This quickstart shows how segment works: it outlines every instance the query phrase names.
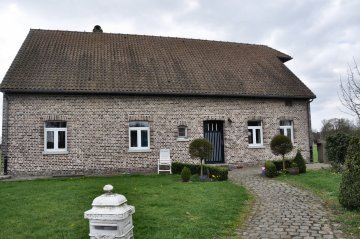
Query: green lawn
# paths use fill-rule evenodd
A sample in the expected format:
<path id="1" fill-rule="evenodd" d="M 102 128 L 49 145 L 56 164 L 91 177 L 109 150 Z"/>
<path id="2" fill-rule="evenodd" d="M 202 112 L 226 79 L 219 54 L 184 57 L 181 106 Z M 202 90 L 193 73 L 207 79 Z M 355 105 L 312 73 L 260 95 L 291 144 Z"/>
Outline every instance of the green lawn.
<path id="1" fill-rule="evenodd" d="M 0 234 L 0 239 L 35 238 L 72 238 L 77 239 L 88 238 L 88 221 L 83 218 L 84 211 L 90 209 L 92 200 L 103 193 L 101 188 L 106 184 L 112 184 L 115 192 L 125 195 L 129 204 L 135 206 L 137 212 L 133 215 L 135 238 L 227 238 L 233 235 L 235 229 L 241 222 L 249 211 L 249 196 L 245 189 L 229 182 L 199 182 L 181 183 L 179 175 L 157 175 L 145 176 L 135 175 L 133 176 L 101 177 L 89 177 L 9 182 L 0 182 L 0 223 L 1 227 Z"/>
<path id="2" fill-rule="evenodd" d="M 313 144 L 313 161 L 314 163 L 318 163 L 318 154 L 317 145 L 315 144 Z"/>
<path id="3" fill-rule="evenodd" d="M 298 176 L 293 176 L 287 175 L 278 177 L 278 179 L 304 188 L 312 191 L 323 199 L 327 207 L 331 208 L 335 213 L 337 222 L 342 224 L 343 230 L 344 232 L 348 233 L 349 237 L 360 238 L 360 211 L 352 211 L 346 210 L 342 208 L 338 201 L 339 189 L 341 178 L 341 174 L 333 172 L 329 170 L 320 170 L 316 171 L 308 171 L 306 174 L 302 174 Z"/>

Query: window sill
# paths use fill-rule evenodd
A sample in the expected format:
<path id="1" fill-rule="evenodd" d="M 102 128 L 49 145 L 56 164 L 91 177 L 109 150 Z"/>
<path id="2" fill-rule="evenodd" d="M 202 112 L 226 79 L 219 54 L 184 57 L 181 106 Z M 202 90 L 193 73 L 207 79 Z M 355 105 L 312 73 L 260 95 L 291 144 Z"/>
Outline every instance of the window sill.
<path id="1" fill-rule="evenodd" d="M 266 147 L 262 145 L 255 146 L 257 145 L 249 145 L 248 148 L 255 149 L 263 149 Z"/>
<path id="2" fill-rule="evenodd" d="M 151 152 L 151 149 L 129 149 L 128 152 L 131 153 L 140 153 Z"/>
<path id="3" fill-rule="evenodd" d="M 186 142 L 191 141 L 187 138 L 178 137 L 177 140 L 179 142 Z"/>
<path id="4" fill-rule="evenodd" d="M 68 151 L 43 151 L 43 153 L 42 151 L 43 155 L 55 155 L 68 154 Z"/>

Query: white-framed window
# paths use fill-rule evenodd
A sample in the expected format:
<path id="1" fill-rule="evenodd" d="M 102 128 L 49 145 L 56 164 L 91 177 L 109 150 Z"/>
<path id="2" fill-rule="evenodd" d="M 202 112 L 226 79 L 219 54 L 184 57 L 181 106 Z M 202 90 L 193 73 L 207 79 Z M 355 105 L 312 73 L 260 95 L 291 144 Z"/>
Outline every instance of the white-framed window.
<path id="1" fill-rule="evenodd" d="M 184 126 L 182 125 L 178 127 L 178 138 L 187 138 L 187 126 Z"/>
<path id="2" fill-rule="evenodd" d="M 149 123 L 145 121 L 130 121 L 129 124 L 129 150 L 132 151 L 145 151 L 150 149 L 150 132 Z"/>
<path id="3" fill-rule="evenodd" d="M 293 122 L 290 120 L 281 120 L 280 123 L 280 134 L 284 135 L 290 138 L 292 142 L 294 142 L 293 137 Z"/>
<path id="4" fill-rule="evenodd" d="M 47 121 L 46 123 L 45 121 L 44 138 L 44 153 L 67 153 L 67 129 L 66 122 L 64 121 Z"/>
<path id="5" fill-rule="evenodd" d="M 248 139 L 249 147 L 262 147 L 263 145 L 263 137 L 262 122 L 260 121 L 248 121 Z"/>
<path id="6" fill-rule="evenodd" d="M 177 141 L 189 141 L 188 136 L 188 129 L 186 125 L 180 125 L 179 127 L 178 125 L 178 130 Z"/>

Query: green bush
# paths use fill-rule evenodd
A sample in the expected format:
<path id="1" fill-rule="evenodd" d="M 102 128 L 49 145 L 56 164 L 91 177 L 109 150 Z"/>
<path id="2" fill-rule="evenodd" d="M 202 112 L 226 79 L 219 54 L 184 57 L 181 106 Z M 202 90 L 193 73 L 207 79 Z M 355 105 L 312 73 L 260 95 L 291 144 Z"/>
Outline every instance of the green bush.
<path id="1" fill-rule="evenodd" d="M 265 164 L 265 175 L 268 177 L 272 178 L 277 176 L 278 175 L 276 167 L 274 163 L 272 162 L 274 161 L 266 161 Z"/>
<path id="2" fill-rule="evenodd" d="M 189 181 L 191 176 L 191 172 L 189 168 L 188 167 L 184 167 L 181 172 L 181 177 L 183 182 L 187 182 Z"/>
<path id="3" fill-rule="evenodd" d="M 342 173 L 342 180 L 340 186 L 339 201 L 342 206 L 350 210 L 355 209 L 359 210 L 360 208 L 360 173 L 355 173 L 347 171 L 346 171 Z"/>
<path id="4" fill-rule="evenodd" d="M 184 167 L 188 167 L 190 170 L 192 175 L 195 174 L 199 174 L 200 170 L 200 165 L 186 163 L 176 162 L 172 162 L 172 173 L 177 174 L 181 174 L 181 172 Z"/>
<path id="5" fill-rule="evenodd" d="M 293 168 L 298 168 L 298 164 L 296 162 L 292 161 L 290 167 Z"/>
<path id="6" fill-rule="evenodd" d="M 360 139 L 353 137 L 350 141 L 347 151 L 345 163 L 346 168 L 342 175 L 342 180 L 340 186 L 339 201 L 345 208 L 352 209 L 360 209 Z"/>
<path id="7" fill-rule="evenodd" d="M 349 143 L 349 145 L 347 151 L 345 163 L 346 169 L 347 170 L 351 172 L 360 172 L 360 138 L 356 137 L 352 137 Z"/>
<path id="8" fill-rule="evenodd" d="M 273 160 L 275 161 L 271 161 L 273 162 L 275 166 L 277 171 L 281 171 L 283 168 L 283 161 L 281 160 Z M 290 168 L 291 164 L 291 161 L 288 159 L 286 159 L 285 162 L 285 169 Z"/>
<path id="9" fill-rule="evenodd" d="M 343 165 L 345 161 L 346 154 L 350 139 L 350 136 L 346 134 L 340 133 L 336 133 L 338 134 L 331 135 L 326 138 L 326 150 L 328 159 L 335 169 L 340 170 Z"/>
<path id="10" fill-rule="evenodd" d="M 205 165 L 204 168 L 205 172 L 208 172 L 210 179 L 212 175 L 213 176 L 218 180 L 220 181 L 224 181 L 228 179 L 228 169 L 227 167 L 219 166 L 213 166 Z M 172 172 L 175 174 L 181 174 L 181 170 L 185 167 L 189 167 L 191 174 L 199 174 L 200 176 L 200 165 L 185 163 L 177 162 L 173 162 L 172 165 Z"/>
<path id="11" fill-rule="evenodd" d="M 301 150 L 298 150 L 296 155 L 294 159 L 293 160 L 297 165 L 299 169 L 299 173 L 306 173 L 306 163 L 300 151 Z"/>
<path id="12" fill-rule="evenodd" d="M 208 174 L 209 178 L 219 181 L 226 181 L 228 178 L 228 169 L 227 167 L 215 166 L 205 166 L 205 169 L 208 170 L 209 176 Z"/>

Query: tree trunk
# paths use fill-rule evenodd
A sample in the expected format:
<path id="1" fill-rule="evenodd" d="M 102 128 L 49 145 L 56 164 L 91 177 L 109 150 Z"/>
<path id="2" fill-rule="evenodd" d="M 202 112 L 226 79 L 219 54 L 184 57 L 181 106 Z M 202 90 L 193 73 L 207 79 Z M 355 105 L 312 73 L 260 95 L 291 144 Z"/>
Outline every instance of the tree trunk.
<path id="1" fill-rule="evenodd" d="M 203 163 L 202 165 L 203 160 L 201 159 L 200 158 L 201 170 L 200 175 L 202 178 L 203 174 Z"/>
<path id="2" fill-rule="evenodd" d="M 284 154 L 283 157 L 283 171 L 285 171 L 285 163 Z"/>

